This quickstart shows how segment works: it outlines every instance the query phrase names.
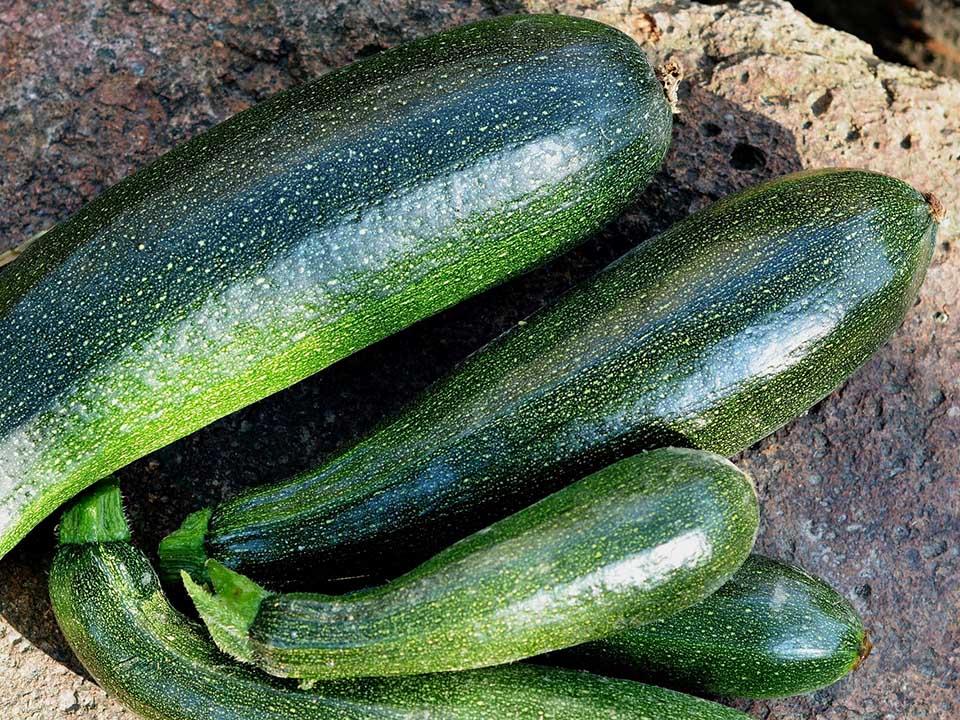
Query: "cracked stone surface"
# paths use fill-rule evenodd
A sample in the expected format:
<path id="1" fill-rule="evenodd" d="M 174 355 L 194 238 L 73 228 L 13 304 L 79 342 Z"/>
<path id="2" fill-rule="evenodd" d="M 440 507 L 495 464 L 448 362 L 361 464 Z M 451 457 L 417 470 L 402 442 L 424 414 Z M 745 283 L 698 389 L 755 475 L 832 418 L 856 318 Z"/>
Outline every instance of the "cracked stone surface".
<path id="1" fill-rule="evenodd" d="M 132 465 L 121 472 L 138 543 L 149 551 L 187 512 L 258 482 L 287 477 L 353 442 L 482 343 L 626 250 L 695 208 L 763 179 L 804 167 L 847 165 L 883 170 L 937 194 L 952 213 L 942 227 L 938 250 L 919 301 L 896 336 L 843 387 L 808 413 L 737 458 L 757 479 L 765 513 L 758 546 L 768 553 L 800 563 L 842 589 L 863 615 L 876 640 L 875 654 L 853 677 L 809 697 L 738 705 L 756 717 L 784 720 L 870 720 L 960 717 L 960 632 L 956 607 L 960 607 L 960 379 L 958 210 L 960 206 L 960 83 L 876 60 L 866 43 L 810 23 L 784 2 L 756 0 L 725 6 L 641 0 L 560 0 L 427 2 L 418 0 L 221 0 L 58 3 L 51 0 L 7 0 L 0 11 L 0 254 L 69 215 L 98 192 L 177 143 L 266 96 L 365 54 L 464 21 L 515 10 L 584 14 L 618 26 L 646 45 L 657 59 L 677 58 L 685 68 L 673 147 L 658 178 L 629 211 L 582 248 L 529 275 L 442 314 Z M 42 523 L 0 566 L 0 706 L 11 718 L 133 718 L 83 674 L 55 626 L 44 588 L 55 522 Z"/>

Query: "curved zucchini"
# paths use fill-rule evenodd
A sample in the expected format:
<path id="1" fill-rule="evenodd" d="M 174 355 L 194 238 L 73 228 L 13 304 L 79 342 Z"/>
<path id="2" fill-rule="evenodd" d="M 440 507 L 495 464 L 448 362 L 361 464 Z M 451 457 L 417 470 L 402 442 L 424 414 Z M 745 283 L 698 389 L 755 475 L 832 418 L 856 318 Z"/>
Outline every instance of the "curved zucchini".
<path id="1" fill-rule="evenodd" d="M 612 636 L 559 654 L 562 661 L 593 669 L 623 673 L 675 687 L 723 696 L 760 699 L 783 697 L 809 692 L 832 684 L 861 665 L 872 647 L 858 614 L 844 598 L 823 581 L 794 566 L 753 554 L 721 589 L 697 605 L 665 619 L 631 628 Z"/>
<path id="2" fill-rule="evenodd" d="M 66 514 L 60 530 L 61 542 L 49 576 L 52 605 L 64 634 L 83 665 L 107 692 L 144 717 L 153 720 L 378 720 L 420 720 L 427 717 L 438 720 L 637 720 L 749 720 L 744 714 L 722 706 L 660 688 L 573 671 L 525 665 L 426 676 L 336 681 L 307 690 L 236 664 L 220 654 L 201 629 L 174 610 L 163 595 L 158 580 L 145 556 L 130 544 L 116 485 L 105 485 L 78 501 Z"/>
<path id="3" fill-rule="evenodd" d="M 275 96 L 186 143 L 112 188 L 31 245 L 0 277 L 0 557 L 61 502 L 112 471 L 253 401 L 284 388 L 393 332 L 542 262 L 585 236 L 618 211 L 658 168 L 670 139 L 670 110 L 641 49 L 624 34 L 596 22 L 558 15 L 499 18 L 452 30 L 377 55 Z"/>
<path id="4" fill-rule="evenodd" d="M 752 480 L 725 459 L 709 453 L 671 448 L 652 451 L 620 461 L 457 543 L 413 571 L 388 584 L 338 596 L 299 593 L 283 595 L 266 592 L 246 578 L 211 561 L 208 570 L 217 594 L 210 594 L 183 575 L 197 609 L 220 648 L 275 675 L 310 679 L 421 674 L 502 664 L 607 636 L 623 626 L 624 618 L 647 623 L 702 600 L 729 579 L 752 548 L 760 515 Z"/>
<path id="5" fill-rule="evenodd" d="M 447 543 L 594 470 L 648 446 L 687 445 L 730 455 L 759 440 L 824 397 L 867 359 L 898 326 L 917 293 L 933 249 L 939 206 L 897 179 L 861 171 L 829 170 L 785 176 L 722 200 L 645 243 L 481 351 L 379 432 L 322 466 L 286 482 L 254 490 L 196 516 L 161 546 L 162 567 L 171 574 L 182 566 L 195 573 L 208 555 L 235 569 L 258 574 L 279 563 L 271 578 L 297 578 L 300 566 L 313 578 L 320 567 L 329 577 L 392 574 Z"/>

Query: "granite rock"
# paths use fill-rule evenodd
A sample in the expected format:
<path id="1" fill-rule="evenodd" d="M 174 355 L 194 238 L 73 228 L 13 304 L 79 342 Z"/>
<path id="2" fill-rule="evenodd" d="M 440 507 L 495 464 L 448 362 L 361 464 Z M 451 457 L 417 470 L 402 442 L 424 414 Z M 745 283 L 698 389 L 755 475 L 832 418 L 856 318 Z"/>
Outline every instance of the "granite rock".
<path id="1" fill-rule="evenodd" d="M 460 0 L 446 4 L 421 0 L 221 0 L 58 3 L 51 0 L 10 0 L 0 13 L 0 253 L 67 216 L 96 193 L 182 140 L 283 88 L 398 42 L 493 13 L 523 11 L 580 13 L 613 24 L 645 43 L 658 61 L 674 59 L 684 66 L 673 148 L 654 183 L 621 218 L 578 250 L 517 281 L 478 297 L 339 363 L 321 374 L 145 458 L 120 472 L 140 544 L 148 550 L 189 511 L 251 485 L 303 470 L 363 435 L 468 353 L 613 258 L 678 218 L 734 190 L 798 168 L 837 165 L 866 167 L 899 176 L 923 190 L 936 192 L 948 209 L 959 209 L 960 83 L 877 60 L 868 45 L 846 34 L 813 25 L 783 1 L 751 0 L 725 6 L 641 0 Z M 844 386 L 805 415 L 737 458 L 757 479 L 765 511 L 759 548 L 808 567 L 842 589 L 862 613 L 876 640 L 875 654 L 853 677 L 810 697 L 740 705 L 759 718 L 835 720 L 960 717 L 957 608 L 960 604 L 960 334 L 958 226 L 954 214 L 942 225 L 939 247 L 920 298 L 896 336 Z M 40 525 L 0 566 L 0 706 L 17 718 L 133 718 L 85 677 L 57 630 L 45 594 L 45 572 L 52 549 L 53 520 Z"/>

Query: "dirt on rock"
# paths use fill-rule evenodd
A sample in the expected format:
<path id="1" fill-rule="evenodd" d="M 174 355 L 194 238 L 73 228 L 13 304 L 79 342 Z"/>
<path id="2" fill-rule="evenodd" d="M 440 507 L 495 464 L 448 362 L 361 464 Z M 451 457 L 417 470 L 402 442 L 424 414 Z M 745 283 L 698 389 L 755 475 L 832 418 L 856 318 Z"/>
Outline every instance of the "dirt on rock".
<path id="1" fill-rule="evenodd" d="M 626 213 L 583 247 L 529 275 L 454 308 L 121 470 L 138 543 L 148 551 L 190 511 L 253 484 L 288 477 L 353 442 L 484 342 L 645 238 L 719 197 L 770 177 L 806 167 L 857 166 L 894 174 L 939 197 L 947 210 L 936 255 L 917 303 L 894 338 L 844 386 L 806 414 L 736 459 L 757 479 L 764 507 L 759 549 L 802 565 L 840 588 L 862 613 L 877 647 L 855 675 L 820 693 L 790 700 L 739 704 L 756 718 L 786 720 L 942 719 L 960 717 L 960 491 L 960 257 L 957 216 L 960 207 L 960 82 L 876 60 L 869 46 L 851 36 L 812 24 L 783 1 L 754 0 L 724 6 L 638 0 L 461 0 L 453 4 L 415 0 L 224 0 L 56 3 L 43 0 L 11 0 L 0 12 L 0 253 L 66 217 L 102 190 L 170 147 L 276 91 L 383 48 L 462 22 L 504 12 L 562 12 L 585 15 L 613 24 L 647 45 L 655 61 L 677 60 L 684 67 L 672 150 L 655 181 Z M 49 519 L 0 564 L 0 706 L 12 718 L 133 718 L 83 674 L 55 626 L 44 587 L 55 525 Z"/>

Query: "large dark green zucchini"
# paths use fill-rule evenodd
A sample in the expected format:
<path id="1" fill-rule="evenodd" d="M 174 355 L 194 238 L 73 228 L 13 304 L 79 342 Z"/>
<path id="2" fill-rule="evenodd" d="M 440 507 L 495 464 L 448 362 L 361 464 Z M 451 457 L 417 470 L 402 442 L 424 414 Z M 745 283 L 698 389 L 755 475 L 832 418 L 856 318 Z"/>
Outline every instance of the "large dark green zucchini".
<path id="1" fill-rule="evenodd" d="M 278 562 L 284 571 L 270 576 L 297 579 L 302 565 L 316 584 L 318 568 L 329 577 L 395 572 L 447 543 L 593 470 L 648 446 L 689 445 L 728 455 L 747 447 L 811 406 L 849 376 L 897 327 L 916 295 L 933 248 L 939 206 L 899 180 L 856 170 L 828 170 L 783 177 L 724 199 L 647 242 L 478 353 L 378 433 L 320 467 L 284 483 L 255 490 L 195 516 L 160 548 L 165 567 L 175 571 L 181 565 L 195 572 L 207 554 L 236 569 L 257 573 Z"/>
<path id="2" fill-rule="evenodd" d="M 366 59 L 276 96 L 182 145 L 110 190 L 37 240 L 0 277 L 0 557 L 35 524 L 85 485 L 227 413 L 283 388 L 398 329 L 533 266 L 573 244 L 618 211 L 658 168 L 669 141 L 671 120 L 664 95 L 640 48 L 624 34 L 596 22 L 560 16 L 505 17 L 455 29 Z"/>
<path id="3" fill-rule="evenodd" d="M 418 720 L 593 720 L 748 720 L 747 716 L 726 707 L 655 687 L 583 673 L 526 665 L 427 676 L 338 681 L 305 690 L 234 663 L 218 652 L 200 627 L 186 619 L 170 606 L 146 557 L 128 542 L 129 533 L 122 515 L 117 487 L 104 485 L 74 505 L 66 515 L 60 529 L 61 543 L 50 574 L 50 592 L 55 614 L 68 641 L 86 669 L 107 692 L 144 717 L 154 720 Z"/>
<path id="4" fill-rule="evenodd" d="M 607 636 L 631 622 L 646 622 L 665 617 L 707 597 L 731 577 L 750 553 L 760 517 L 753 482 L 728 461 L 714 454 L 684 449 L 658 449 L 620 461 L 457 543 L 414 570 L 385 585 L 338 596 L 299 593 L 273 594 L 211 560 L 208 569 L 216 594 L 209 593 L 183 575 L 198 610 L 221 649 L 274 675 L 313 679 L 418 674 L 498 665 Z"/>
<path id="5" fill-rule="evenodd" d="M 830 586 L 797 567 L 752 554 L 728 583 L 701 603 L 660 621 L 639 625 L 599 641 L 565 651 L 556 657 L 564 662 L 597 670 L 617 672 L 675 687 L 729 697 L 772 698 L 805 693 L 830 685 L 860 665 L 872 648 L 859 616 L 847 601 Z"/>

